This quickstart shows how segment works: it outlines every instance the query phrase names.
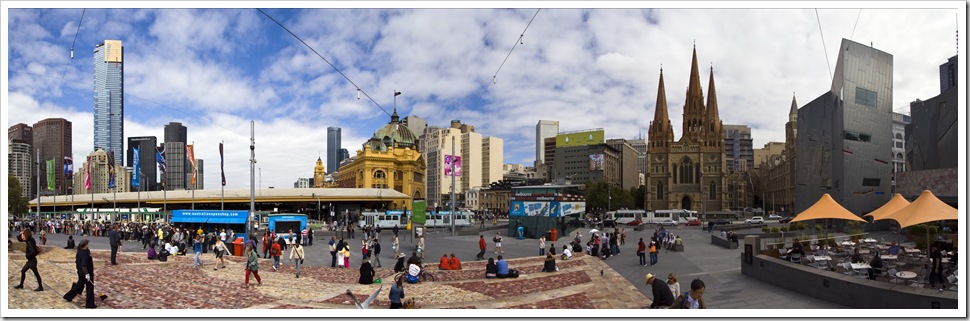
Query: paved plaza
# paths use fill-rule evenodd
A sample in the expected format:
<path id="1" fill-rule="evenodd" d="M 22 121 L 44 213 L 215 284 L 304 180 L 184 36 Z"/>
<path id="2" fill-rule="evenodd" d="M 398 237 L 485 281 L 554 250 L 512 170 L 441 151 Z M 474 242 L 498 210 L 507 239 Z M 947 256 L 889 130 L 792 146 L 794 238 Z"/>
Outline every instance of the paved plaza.
<path id="1" fill-rule="evenodd" d="M 484 261 L 476 261 L 478 234 L 453 236 L 447 230 L 433 230 L 426 234 L 426 264 L 436 264 L 441 255 L 454 253 L 464 262 L 462 271 L 434 271 L 438 281 L 406 285 L 407 297 L 415 299 L 421 308 L 531 309 L 538 308 L 597 309 L 639 309 L 648 306 L 652 295 L 642 278 L 648 272 L 662 277 L 672 272 L 677 274 L 682 288 L 686 290 L 694 278 L 701 278 L 706 284 L 705 300 L 710 309 L 839 309 L 845 306 L 787 291 L 742 275 L 740 269 L 740 250 L 729 250 L 710 244 L 710 235 L 697 227 L 678 226 L 671 229 L 684 240 L 686 252 L 660 252 L 658 265 L 641 267 L 635 252 L 639 237 L 647 239 L 653 228 L 638 232 L 628 227 L 626 245 L 621 246 L 622 253 L 605 261 L 580 254 L 573 260 L 557 262 L 561 271 L 553 273 L 540 272 L 543 260 L 538 255 L 538 240 L 504 237 L 504 255 L 523 275 L 517 279 L 489 280 L 483 279 Z M 305 248 L 307 258 L 300 277 L 295 279 L 292 263 L 277 272 L 272 271 L 272 260 L 260 260 L 261 287 L 243 288 L 243 261 L 241 257 L 229 257 L 226 269 L 212 270 L 216 262 L 212 253 L 203 254 L 205 269 L 192 269 L 192 255 L 170 258 L 169 262 L 148 261 L 140 243 L 124 242 L 117 267 L 106 263 L 110 260 L 106 237 L 74 237 L 90 239 L 96 266 L 97 292 L 110 294 L 107 300 L 97 302 L 100 309 L 145 309 L 160 308 L 158 298 L 169 308 L 200 309 L 314 309 L 355 308 L 345 293 L 349 289 L 362 300 L 380 286 L 356 284 L 358 269 L 330 268 L 330 256 L 327 248 L 328 232 L 318 232 L 314 245 Z M 64 250 L 66 235 L 50 235 L 39 264 L 46 290 L 42 292 L 12 289 L 19 281 L 19 270 L 24 262 L 22 251 L 8 253 L 8 304 L 11 309 L 77 309 L 83 307 L 83 294 L 70 303 L 60 298 L 76 279 L 73 250 Z M 377 275 L 388 281 L 393 277 L 394 260 L 390 249 L 391 231 L 384 231 L 381 238 L 383 252 Z M 417 244 L 402 230 L 399 240 L 403 250 L 410 254 Z M 361 232 L 357 239 L 349 240 L 354 250 L 350 266 L 357 267 L 360 262 L 359 245 Z M 383 308 L 389 305 L 386 294 L 390 285 L 386 283 L 374 306 Z M 482 231 L 490 245 L 486 257 L 495 257 L 490 238 L 503 229 Z M 558 249 L 572 239 L 572 235 L 557 242 L 547 241 L 546 247 L 555 243 Z M 25 288 L 35 288 L 33 276 L 28 275 Z M 579 229 L 585 242 L 590 229 Z"/>

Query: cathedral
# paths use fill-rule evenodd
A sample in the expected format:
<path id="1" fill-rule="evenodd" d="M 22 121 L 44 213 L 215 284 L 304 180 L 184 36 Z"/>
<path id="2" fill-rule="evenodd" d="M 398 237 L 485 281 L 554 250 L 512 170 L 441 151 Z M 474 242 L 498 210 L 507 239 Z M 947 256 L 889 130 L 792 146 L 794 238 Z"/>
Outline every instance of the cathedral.
<path id="1" fill-rule="evenodd" d="M 699 213 L 728 210 L 729 204 L 726 183 L 727 173 L 723 126 L 719 118 L 712 67 L 709 81 L 706 105 L 701 86 L 695 46 L 693 52 L 692 65 L 683 113 L 682 137 L 675 141 L 673 129 L 668 115 L 662 68 L 661 70 L 654 119 L 650 124 L 648 134 L 647 163 L 648 169 L 646 186 L 645 205 L 647 210 L 682 209 L 699 211 Z"/>

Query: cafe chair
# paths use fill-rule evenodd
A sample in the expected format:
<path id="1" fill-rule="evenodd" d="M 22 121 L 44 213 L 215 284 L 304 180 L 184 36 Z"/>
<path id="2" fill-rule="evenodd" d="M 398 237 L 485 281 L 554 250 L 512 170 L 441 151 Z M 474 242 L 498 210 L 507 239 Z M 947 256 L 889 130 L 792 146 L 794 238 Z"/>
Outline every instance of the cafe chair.
<path id="1" fill-rule="evenodd" d="M 893 268 L 889 270 L 887 275 L 890 277 L 890 281 L 888 282 L 895 284 L 899 284 L 899 280 L 896 275 L 898 272 L 899 271 L 894 268 Z"/>
<path id="2" fill-rule="evenodd" d="M 790 254 L 790 261 L 794 263 L 798 263 L 800 264 L 802 263 L 801 258 L 801 254 L 799 253 L 794 253 Z"/>

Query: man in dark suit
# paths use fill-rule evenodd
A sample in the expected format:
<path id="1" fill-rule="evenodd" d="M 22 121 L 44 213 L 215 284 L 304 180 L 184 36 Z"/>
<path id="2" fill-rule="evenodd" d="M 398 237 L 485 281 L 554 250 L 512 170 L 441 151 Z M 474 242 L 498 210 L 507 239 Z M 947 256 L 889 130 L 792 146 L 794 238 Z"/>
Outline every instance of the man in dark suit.
<path id="1" fill-rule="evenodd" d="M 120 243 L 120 235 L 118 229 L 118 225 L 114 224 L 108 234 L 109 242 L 111 250 L 111 265 L 117 265 L 116 259 L 117 253 L 119 249 Z"/>

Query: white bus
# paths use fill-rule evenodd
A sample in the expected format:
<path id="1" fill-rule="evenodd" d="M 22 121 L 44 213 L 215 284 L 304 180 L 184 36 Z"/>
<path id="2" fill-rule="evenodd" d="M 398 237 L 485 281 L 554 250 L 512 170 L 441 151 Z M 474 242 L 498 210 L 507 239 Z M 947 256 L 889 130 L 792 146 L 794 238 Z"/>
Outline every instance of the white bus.
<path id="1" fill-rule="evenodd" d="M 633 221 L 638 220 L 642 222 L 644 217 L 646 214 L 646 210 L 618 210 L 607 212 L 605 220 L 614 222 L 618 225 L 626 225 Z"/>
<path id="2" fill-rule="evenodd" d="M 697 211 L 678 209 L 674 210 L 657 210 L 653 212 L 648 213 L 647 218 L 642 222 L 647 223 L 659 223 L 669 219 L 675 221 L 679 223 L 685 223 L 690 220 L 697 217 Z"/>

